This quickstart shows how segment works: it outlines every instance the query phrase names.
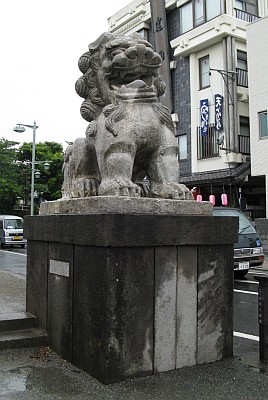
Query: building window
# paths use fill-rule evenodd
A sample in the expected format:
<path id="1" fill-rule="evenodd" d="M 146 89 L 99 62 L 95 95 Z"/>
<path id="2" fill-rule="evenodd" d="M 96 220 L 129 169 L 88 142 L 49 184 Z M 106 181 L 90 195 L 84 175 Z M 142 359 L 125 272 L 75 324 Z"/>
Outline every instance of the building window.
<path id="1" fill-rule="evenodd" d="M 224 13 L 224 2 L 221 0 L 206 0 L 206 20 L 208 21 L 223 13 Z"/>
<path id="2" fill-rule="evenodd" d="M 239 141 L 239 152 L 243 154 L 250 154 L 250 128 L 249 117 L 244 116 L 240 116 L 239 119 L 240 133 L 238 137 Z"/>
<path id="3" fill-rule="evenodd" d="M 187 159 L 187 135 L 185 134 L 178 136 L 178 140 L 179 154 L 178 153 L 179 160 L 183 160 Z"/>
<path id="4" fill-rule="evenodd" d="M 259 134 L 260 138 L 264 138 L 268 137 L 268 133 L 267 118 L 267 111 L 263 111 L 258 114 L 259 116 Z"/>
<path id="5" fill-rule="evenodd" d="M 202 0 L 195 0 L 194 7 L 194 25 L 195 27 L 204 23 L 205 16 L 204 5 L 204 1 Z"/>
<path id="6" fill-rule="evenodd" d="M 184 6 L 180 7 L 180 33 L 182 34 L 192 29 L 193 29 L 193 17 L 192 2 L 188 2 L 190 3 L 186 3 Z"/>
<path id="7" fill-rule="evenodd" d="M 193 0 L 180 7 L 180 35 L 214 18 L 219 15 L 224 14 L 224 0 Z"/>
<path id="8" fill-rule="evenodd" d="M 247 70 L 247 53 L 239 50 L 237 52 L 237 67 L 244 70 Z"/>
<path id="9" fill-rule="evenodd" d="M 237 52 L 237 66 L 236 70 L 237 74 L 237 85 L 240 86 L 244 87 L 248 87 L 248 80 L 247 61 L 247 53 L 239 50 Z"/>
<path id="10" fill-rule="evenodd" d="M 210 86 L 210 73 L 209 60 L 209 56 L 207 56 L 200 59 L 199 60 L 199 66 L 200 84 L 200 89 L 203 89 Z"/>

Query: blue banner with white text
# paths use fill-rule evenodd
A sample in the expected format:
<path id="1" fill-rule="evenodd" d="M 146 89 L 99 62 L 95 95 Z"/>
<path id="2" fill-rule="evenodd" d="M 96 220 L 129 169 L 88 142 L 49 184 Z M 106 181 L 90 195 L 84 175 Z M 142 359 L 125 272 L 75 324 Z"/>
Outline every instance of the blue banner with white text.
<path id="1" fill-rule="evenodd" d="M 208 99 L 202 99 L 204 100 L 200 100 L 200 122 L 201 132 L 201 136 L 206 136 L 208 133 L 209 114 L 209 108 Z"/>
<path id="2" fill-rule="evenodd" d="M 223 115 L 222 117 L 223 111 L 223 96 L 219 94 L 215 94 L 214 102 L 215 106 L 215 130 L 218 131 L 222 131 L 223 129 Z"/>

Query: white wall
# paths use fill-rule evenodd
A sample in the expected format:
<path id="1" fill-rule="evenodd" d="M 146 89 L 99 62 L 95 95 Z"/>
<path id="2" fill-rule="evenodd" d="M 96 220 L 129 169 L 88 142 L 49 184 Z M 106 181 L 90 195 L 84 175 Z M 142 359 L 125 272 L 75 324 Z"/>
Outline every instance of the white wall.
<path id="1" fill-rule="evenodd" d="M 247 30 L 248 61 L 249 79 L 250 113 L 251 148 L 251 169 L 252 175 L 266 175 L 266 183 L 268 180 L 268 160 L 267 156 L 268 152 L 268 137 L 264 139 L 260 139 L 259 134 L 259 129 L 258 112 L 268 110 L 268 25 L 268 17 L 266 17 L 248 25 Z M 268 218 L 268 193 L 266 188 L 266 207 L 267 213 L 266 217 Z"/>

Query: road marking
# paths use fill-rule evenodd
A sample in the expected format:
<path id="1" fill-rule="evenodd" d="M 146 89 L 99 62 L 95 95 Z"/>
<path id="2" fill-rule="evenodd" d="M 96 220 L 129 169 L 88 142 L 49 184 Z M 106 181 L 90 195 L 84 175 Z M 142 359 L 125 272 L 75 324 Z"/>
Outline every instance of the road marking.
<path id="1" fill-rule="evenodd" d="M 238 282 L 250 284 L 258 284 L 260 283 L 256 281 L 242 280 L 235 279 L 235 282 Z"/>
<path id="2" fill-rule="evenodd" d="M 0 252 L 2 252 L 6 253 L 19 255 L 27 257 L 27 254 L 19 253 L 6 250 L 0 250 Z"/>
<path id="3" fill-rule="evenodd" d="M 258 271 L 252 272 L 253 271 L 248 272 L 248 274 L 259 275 L 264 275 L 262 274 L 267 275 L 268 270 L 267 272 L 267 270 L 261 270 L 263 271 L 259 270 Z"/>
<path id="4" fill-rule="evenodd" d="M 258 295 L 258 292 L 246 291 L 242 290 L 234 289 L 234 293 L 235 292 L 246 294 L 249 294 Z"/>
<path id="5" fill-rule="evenodd" d="M 259 341 L 259 336 L 252 335 L 239 332 L 235 332 L 234 330 L 233 334 L 234 336 L 242 338 L 251 340 L 255 341 Z"/>

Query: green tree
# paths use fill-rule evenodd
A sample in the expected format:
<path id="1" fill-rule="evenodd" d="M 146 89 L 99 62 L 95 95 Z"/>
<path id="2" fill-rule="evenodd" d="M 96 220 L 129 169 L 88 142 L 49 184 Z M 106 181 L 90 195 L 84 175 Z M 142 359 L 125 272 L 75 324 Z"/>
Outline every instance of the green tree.
<path id="1" fill-rule="evenodd" d="M 6 213 L 4 214 L 12 213 L 13 207 L 15 203 L 17 196 L 22 196 L 23 192 L 23 189 L 20 184 L 21 171 L 20 164 L 18 161 L 18 143 L 1 138 L 0 141 L 0 213 Z"/>
<path id="2" fill-rule="evenodd" d="M 40 178 L 35 180 L 35 191 L 44 199 L 49 201 L 51 200 L 55 200 L 61 197 L 61 188 L 63 181 L 63 176 L 62 169 L 64 154 L 62 145 L 56 142 L 46 142 L 42 143 L 37 143 L 35 147 L 35 158 L 36 162 L 35 169 L 40 171 Z M 32 151 L 32 143 L 23 143 L 19 148 L 18 158 L 24 165 L 28 164 L 31 169 Z M 44 166 L 44 161 L 49 161 L 49 168 L 47 171 Z M 41 161 L 43 163 L 37 163 Z"/>
<path id="3" fill-rule="evenodd" d="M 7 140 L 3 138 L 0 141 L 0 213 L 14 213 L 13 207 L 19 197 L 22 199 L 23 203 L 29 205 L 30 201 L 32 160 L 32 143 L 24 143 L 19 146 L 19 143 Z M 63 181 L 62 167 L 64 155 L 62 145 L 55 142 L 36 143 L 36 150 L 35 159 L 37 163 L 34 168 L 40 170 L 40 179 L 35 179 L 35 183 L 34 190 L 38 193 L 39 199 L 50 200 L 54 200 L 61 197 L 61 188 Z M 38 161 L 49 161 L 50 166 L 48 172 L 44 167 L 44 163 L 38 163 Z M 17 210 L 15 214 L 20 214 Z M 38 200 L 36 203 L 38 207 Z"/>

